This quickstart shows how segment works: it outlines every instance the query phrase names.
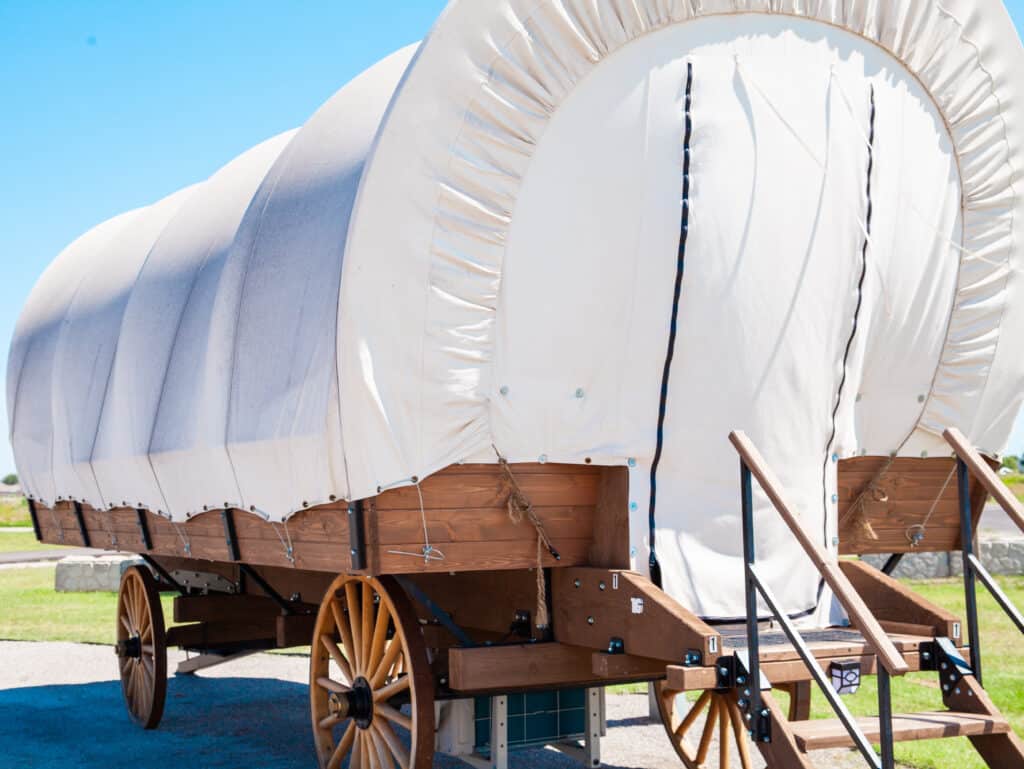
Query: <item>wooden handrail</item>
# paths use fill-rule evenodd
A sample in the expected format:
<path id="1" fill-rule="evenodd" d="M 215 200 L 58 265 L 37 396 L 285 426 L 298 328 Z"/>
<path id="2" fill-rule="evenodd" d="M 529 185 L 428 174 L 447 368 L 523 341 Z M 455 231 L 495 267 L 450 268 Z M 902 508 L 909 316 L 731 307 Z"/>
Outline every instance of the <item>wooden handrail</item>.
<path id="1" fill-rule="evenodd" d="M 960 430 L 951 427 L 943 432 L 943 436 L 954 450 L 956 454 L 967 466 L 970 471 L 981 483 L 986 490 L 1020 529 L 1024 532 L 1024 506 L 1010 491 L 980 453 L 970 443 Z"/>
<path id="2" fill-rule="evenodd" d="M 892 675 L 902 675 L 909 671 L 909 666 L 836 562 L 830 560 L 823 548 L 810 537 L 794 513 L 793 508 L 783 496 L 782 485 L 758 450 L 742 431 L 734 431 L 728 436 L 731 442 L 803 549 L 845 610 L 852 624 L 864 637 L 877 656 L 881 665 Z"/>

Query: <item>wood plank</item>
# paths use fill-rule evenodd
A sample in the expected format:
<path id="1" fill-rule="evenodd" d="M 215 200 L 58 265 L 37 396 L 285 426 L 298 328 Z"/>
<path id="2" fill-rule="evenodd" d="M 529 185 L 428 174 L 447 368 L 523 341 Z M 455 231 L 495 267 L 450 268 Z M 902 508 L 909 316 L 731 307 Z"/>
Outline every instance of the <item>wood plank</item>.
<path id="1" fill-rule="evenodd" d="M 507 515 L 508 484 L 497 464 L 449 467 L 420 483 L 431 543 L 444 552 L 446 560 L 425 562 L 421 556 L 424 540 L 416 487 L 393 489 L 367 500 L 367 567 L 361 574 L 527 569 L 537 566 L 535 529 L 527 523 L 514 524 Z M 334 501 L 298 512 L 284 524 L 269 522 L 250 511 L 233 510 L 239 556 L 247 564 L 336 574 L 350 569 L 348 523 L 345 502 Z M 512 465 L 517 481 L 538 512 L 562 558 L 557 561 L 545 553 L 542 565 L 547 567 L 587 564 L 593 542 L 595 509 L 606 475 L 624 469 L 569 465 L 526 465 Z M 219 562 L 231 561 L 220 509 L 207 510 L 177 525 L 150 511 L 145 515 L 153 547 L 147 551 L 139 531 L 136 508 L 127 505 L 111 510 L 83 509 L 86 527 L 95 545 L 125 552 L 147 552 L 151 555 Z M 61 502 L 53 508 L 39 511 L 43 541 L 74 545 L 82 539 L 69 502 Z M 620 532 L 616 544 L 621 549 L 629 534 Z"/>
<path id="2" fill-rule="evenodd" d="M 861 560 L 840 560 L 840 567 L 876 617 L 885 624 L 886 631 L 892 633 L 906 633 L 925 636 L 930 635 L 953 638 L 954 625 L 960 624 L 960 619 L 954 614 L 920 596 L 909 587 Z M 905 626 L 909 624 L 919 626 L 917 630 Z M 926 628 L 926 632 L 920 632 L 920 627 Z"/>
<path id="3" fill-rule="evenodd" d="M 263 622 L 233 623 L 199 623 L 173 626 L 167 630 L 167 645 L 191 649 L 208 649 L 240 642 L 257 641 L 267 641 L 276 643 L 276 621 L 272 618 Z"/>
<path id="4" fill-rule="evenodd" d="M 443 560 L 424 561 L 417 553 L 421 552 L 423 545 L 422 540 L 383 547 L 374 555 L 370 557 L 370 572 L 376 574 L 396 574 L 523 569 L 534 568 L 537 564 L 537 548 L 535 539 L 506 542 L 468 542 L 446 543 L 440 548 L 445 556 Z M 543 552 L 542 563 L 543 567 L 567 567 L 585 564 L 589 556 L 591 539 L 557 539 L 552 542 L 562 558 L 557 561 L 547 552 Z"/>
<path id="5" fill-rule="evenodd" d="M 507 504 L 508 488 L 499 465 L 478 465 L 475 472 L 463 470 L 455 475 L 443 471 L 421 481 L 418 494 L 415 485 L 382 491 L 375 499 L 378 510 L 399 509 L 419 511 L 421 493 L 424 509 L 450 509 L 467 508 L 500 509 Z M 572 465 L 551 465 L 545 473 L 528 472 L 513 464 L 511 469 L 521 489 L 534 506 L 583 505 L 592 507 L 597 504 L 600 474 L 596 469 Z"/>
<path id="6" fill-rule="evenodd" d="M 310 645 L 312 641 L 316 619 L 316 613 L 305 613 L 305 614 L 277 615 L 276 620 L 276 644 L 278 648 L 289 648 Z"/>
<path id="7" fill-rule="evenodd" d="M 1005 734 L 1010 731 L 1010 726 L 1004 718 L 991 715 L 944 711 L 904 714 L 894 714 L 892 720 L 894 741 L 901 742 L 967 736 Z M 801 751 L 810 751 L 855 746 L 843 723 L 836 719 L 816 719 L 807 721 L 795 722 L 788 724 Z M 855 720 L 870 741 L 878 742 L 880 733 L 879 719 L 874 717 L 860 717 Z"/>
<path id="8" fill-rule="evenodd" d="M 859 457 L 841 460 L 838 467 L 838 480 L 840 553 L 847 554 L 909 552 L 941 552 L 960 549 L 960 521 L 957 482 L 954 474 L 956 461 L 949 457 L 916 458 L 898 457 L 889 464 L 887 459 L 876 457 Z M 971 479 L 972 512 L 975 523 L 979 520 L 987 495 L 980 481 Z M 877 481 L 877 494 L 870 495 L 862 503 L 857 516 L 850 515 L 851 506 L 884 467 L 888 469 Z M 916 543 L 911 540 L 908 529 L 921 525 L 927 520 L 926 539 Z M 876 536 L 870 536 L 863 526 L 867 522 Z"/>
<path id="9" fill-rule="evenodd" d="M 460 626 L 493 632 L 504 636 L 508 634 L 518 612 L 528 612 L 530 619 L 529 624 L 534 637 L 540 639 L 544 635 L 535 628 L 537 601 L 536 572 L 527 570 L 500 570 L 452 573 L 415 574 L 408 577 L 437 604 L 452 616 L 453 620 Z M 427 609 L 416 603 L 415 608 L 421 619 L 428 621 L 434 619 Z"/>
<path id="10" fill-rule="evenodd" d="M 794 537 L 833 591 L 837 599 L 846 611 L 852 625 L 862 633 L 879 656 L 885 668 L 894 675 L 901 675 L 908 671 L 905 663 L 860 596 L 839 568 L 817 542 L 808 535 L 794 509 L 784 497 L 782 484 L 749 439 L 742 432 L 734 432 L 729 435 L 731 441 L 791 531 Z"/>
<path id="11" fill-rule="evenodd" d="M 705 660 L 714 660 L 721 651 L 720 634 L 644 577 L 635 572 L 592 568 L 557 569 L 552 575 L 553 625 L 557 641 L 602 651 L 607 650 L 612 637 L 622 639 L 627 654 L 681 663 L 689 651 L 701 652 Z"/>
<path id="12" fill-rule="evenodd" d="M 628 469 L 624 467 L 605 467 L 602 473 L 598 499 L 594 512 L 593 543 L 590 551 L 589 564 L 593 566 L 612 569 L 628 569 L 630 564 L 629 513 L 629 484 Z"/>
<path id="13" fill-rule="evenodd" d="M 714 667 L 699 667 L 667 666 L 666 671 L 666 679 L 671 689 L 682 691 L 700 691 L 711 688 L 715 688 L 717 679 Z M 807 667 L 800 658 L 794 659 L 762 662 L 762 671 L 773 685 L 813 680 Z M 842 662 L 855 661 L 861 664 L 862 675 L 874 675 L 878 672 L 876 655 L 860 653 L 831 656 L 816 656 L 817 665 L 827 674 L 829 665 L 833 662 Z M 905 652 L 903 656 L 911 673 L 920 670 L 920 655 L 916 652 Z"/>
<path id="14" fill-rule="evenodd" d="M 629 677 L 621 679 L 600 677 L 594 674 L 592 666 L 593 650 L 556 643 L 535 643 L 533 644 L 453 648 L 449 650 L 449 672 L 451 689 L 461 693 L 509 692 L 548 687 L 577 687 L 645 680 Z"/>
<path id="15" fill-rule="evenodd" d="M 610 654 L 606 652 L 593 652 L 592 657 L 592 671 L 595 677 L 602 678 L 622 679 L 627 678 L 634 679 L 657 680 L 665 677 L 666 666 L 665 661 L 625 654 Z"/>
<path id="16" fill-rule="evenodd" d="M 184 623 L 210 621 L 218 622 L 273 618 L 282 611 L 271 599 L 256 595 L 209 594 L 193 596 L 175 596 L 173 604 L 173 617 L 175 623 Z"/>
<path id="17" fill-rule="evenodd" d="M 514 522 L 509 516 L 507 506 L 493 509 L 474 508 L 432 509 L 424 511 L 430 544 L 440 546 L 450 542 L 509 541 L 524 540 L 536 542 L 536 530 L 529 521 Z M 535 507 L 535 511 L 551 539 L 592 539 L 595 512 L 593 506 L 575 505 L 571 506 Z M 383 509 L 375 507 L 375 535 L 373 542 L 383 547 L 402 545 L 412 542 L 423 543 L 424 531 L 421 517 L 404 509 Z"/>

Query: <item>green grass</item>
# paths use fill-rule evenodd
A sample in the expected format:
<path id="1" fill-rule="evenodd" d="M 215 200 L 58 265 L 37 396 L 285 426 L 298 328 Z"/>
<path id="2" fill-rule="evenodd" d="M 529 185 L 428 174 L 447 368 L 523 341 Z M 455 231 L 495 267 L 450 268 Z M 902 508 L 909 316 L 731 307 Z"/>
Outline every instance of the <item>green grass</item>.
<path id="1" fill-rule="evenodd" d="M 0 639 L 30 641 L 67 641 L 102 644 L 113 644 L 115 640 L 115 614 L 117 597 L 115 593 L 59 593 L 54 590 L 55 567 L 0 570 Z M 172 616 L 172 596 L 166 593 L 162 596 L 165 618 Z"/>
<path id="2" fill-rule="evenodd" d="M 41 551 L 46 550 L 59 550 L 62 546 L 38 542 L 32 532 L 7 532 L 0 530 L 0 553 Z"/>
<path id="3" fill-rule="evenodd" d="M 0 527 L 26 527 L 31 526 L 31 520 L 26 501 L 22 499 L 13 500 L 8 498 L 0 498 Z"/>
<path id="4" fill-rule="evenodd" d="M 1024 734 L 1024 641 L 1012 623 L 980 584 L 978 584 L 983 676 L 986 689 L 1018 734 Z M 924 769 L 984 769 L 985 765 L 966 738 L 896 744 L 896 759 L 904 765 Z M 892 678 L 893 706 L 896 713 L 942 709 L 942 702 L 936 673 L 911 673 L 903 678 Z M 963 581 L 951 580 L 905 581 L 919 594 L 962 617 L 964 613 Z M 858 693 L 843 699 L 854 715 L 872 715 L 877 713 L 877 688 L 875 678 L 866 678 Z M 999 577 L 1000 585 L 1017 606 L 1024 606 L 1024 577 Z M 816 686 L 812 702 L 812 718 L 833 718 L 834 714 Z M 779 698 L 785 705 L 787 696 L 780 693 Z"/>

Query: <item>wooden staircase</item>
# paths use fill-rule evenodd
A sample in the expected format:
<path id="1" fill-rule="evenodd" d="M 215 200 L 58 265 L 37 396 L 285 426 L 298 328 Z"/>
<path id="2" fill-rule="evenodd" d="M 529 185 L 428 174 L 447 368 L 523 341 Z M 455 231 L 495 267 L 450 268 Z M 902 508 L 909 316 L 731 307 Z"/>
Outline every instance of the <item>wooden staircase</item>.
<path id="1" fill-rule="evenodd" d="M 746 648 L 743 653 L 741 685 L 727 689 L 745 715 L 750 734 L 771 769 L 811 769 L 807 754 L 819 750 L 848 747 L 858 748 L 869 767 L 894 769 L 894 743 L 967 736 L 988 766 L 998 769 L 1024 769 L 1024 745 L 982 687 L 974 581 L 977 576 L 1024 633 L 1024 621 L 973 554 L 972 513 L 968 485 L 971 472 L 1024 529 L 1024 510 L 981 457 L 956 431 L 945 434 L 957 454 L 963 524 L 962 539 L 967 600 L 967 647 L 961 642 L 961 622 L 913 593 L 891 577 L 859 561 L 834 562 L 807 532 L 785 497 L 781 484 L 750 440 L 742 432 L 729 435 L 741 459 L 747 592 Z M 838 655 L 826 645 L 807 641 L 780 608 L 771 591 L 758 572 L 754 550 L 752 479 L 757 481 L 844 608 L 863 641 L 858 659 L 863 675 L 878 675 L 879 716 L 855 719 L 827 681 L 825 670 Z M 921 670 L 935 671 L 945 711 L 892 714 L 890 676 Z M 783 675 L 800 684 L 798 665 L 816 681 L 835 712 L 834 720 L 800 720 L 793 707 L 786 715 L 769 691 L 785 681 L 776 676 Z M 758 615 L 758 596 L 770 608 L 795 653 L 787 668 L 771 657 L 779 654 L 779 645 L 762 647 Z M 910 628 L 927 635 L 910 640 L 891 631 Z M 681 688 L 687 673 L 669 671 L 668 682 Z M 880 622 L 875 612 L 888 618 Z M 880 744 L 880 754 L 871 745 Z"/>

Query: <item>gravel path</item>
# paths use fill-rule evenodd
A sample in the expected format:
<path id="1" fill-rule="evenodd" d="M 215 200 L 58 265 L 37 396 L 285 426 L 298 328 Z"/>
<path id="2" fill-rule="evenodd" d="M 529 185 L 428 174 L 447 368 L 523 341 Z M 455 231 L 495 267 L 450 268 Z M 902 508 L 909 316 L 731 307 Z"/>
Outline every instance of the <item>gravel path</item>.
<path id="1" fill-rule="evenodd" d="M 36 769 L 60 769 L 72 765 L 81 769 L 237 769 L 246 765 L 268 769 L 310 769 L 314 764 L 309 729 L 306 687 L 307 661 L 304 657 L 257 654 L 193 676 L 171 677 L 164 719 L 158 731 L 144 732 L 130 724 L 122 706 L 113 653 L 109 647 L 66 643 L 0 642 L 0 766 Z M 648 721 L 646 695 L 616 695 L 607 697 L 608 735 L 602 742 L 603 765 L 612 769 L 678 769 L 682 766 L 671 749 L 660 723 Z M 512 769 L 570 769 L 579 765 L 551 749 L 512 753 Z M 865 766 L 860 758 L 847 750 L 815 753 L 815 766 L 832 769 L 853 769 Z M 467 763 L 438 755 L 436 769 L 467 769 Z M 169 663 L 170 670 L 185 655 L 173 649 Z M 764 767 L 757 756 L 756 767 Z"/>

